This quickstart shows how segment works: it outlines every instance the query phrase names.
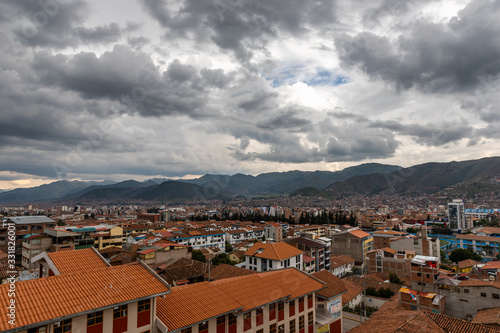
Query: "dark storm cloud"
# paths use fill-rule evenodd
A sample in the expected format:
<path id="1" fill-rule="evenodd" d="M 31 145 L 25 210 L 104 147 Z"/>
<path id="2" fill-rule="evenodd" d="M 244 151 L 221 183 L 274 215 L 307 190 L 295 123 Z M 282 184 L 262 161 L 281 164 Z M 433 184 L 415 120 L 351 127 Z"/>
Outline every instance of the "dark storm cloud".
<path id="1" fill-rule="evenodd" d="M 4 15 L 1 16 L 0 23 L 5 23 L 4 30 L 10 32 L 18 40 L 25 45 L 31 46 L 61 48 L 74 47 L 84 43 L 103 43 L 117 41 L 125 31 L 132 29 L 133 25 L 122 29 L 115 23 L 94 27 L 84 27 L 83 25 L 91 13 L 89 6 L 85 1 L 78 0 L 60 1 L 53 0 L 41 1 L 20 0 L 18 1 L 10 1 L 3 4 L 1 8 Z"/>
<path id="2" fill-rule="evenodd" d="M 321 28 L 323 33 L 329 30 L 332 25 L 337 20 L 336 15 L 335 1 L 324 1 L 305 3 L 299 0 L 249 1 L 240 1 L 220 0 L 208 1 L 186 0 L 182 2 L 170 2 L 166 0 L 159 0 L 149 1 L 143 0 L 142 3 L 146 11 L 166 29 L 168 38 L 175 37 L 189 38 L 202 41 L 212 40 L 220 49 L 231 51 L 241 61 L 245 63 L 251 59 L 255 51 L 265 49 L 269 41 L 277 37 L 280 32 L 298 37 L 308 31 Z"/>
<path id="3" fill-rule="evenodd" d="M 179 60 L 175 60 L 170 64 L 165 72 L 161 73 L 148 54 L 134 51 L 126 46 L 115 45 L 112 51 L 105 52 L 99 58 L 93 52 L 82 52 L 72 57 L 59 54 L 53 55 L 47 52 L 40 52 L 35 55 L 33 68 L 40 78 L 40 84 L 56 86 L 61 89 L 73 91 L 88 99 L 108 99 L 122 103 L 121 112 L 133 114 L 138 113 L 143 116 L 160 116 L 176 114 L 198 117 L 208 114 L 204 107 L 207 99 L 209 90 L 213 88 L 221 88 L 228 84 L 229 79 L 222 70 L 198 69 L 193 66 L 182 64 Z"/>
<path id="4" fill-rule="evenodd" d="M 408 89 L 415 87 L 422 91 L 431 93 L 442 92 L 455 92 L 475 88 L 480 85 L 482 76 L 496 75 L 500 73 L 500 27 L 500 1 L 475 1 L 468 5 L 446 24 L 431 23 L 420 20 L 410 25 L 408 32 L 396 39 L 365 32 L 352 36 L 344 34 L 336 38 L 335 45 L 343 67 L 357 67 L 372 78 L 392 83 L 399 89 Z"/>
<path id="5" fill-rule="evenodd" d="M 434 124 L 403 124 L 393 121 L 382 122 L 378 121 L 370 124 L 369 126 L 373 128 L 382 128 L 390 130 L 399 134 L 409 136 L 419 143 L 426 146 L 442 146 L 450 143 L 457 142 L 463 139 L 472 138 L 474 133 L 474 129 L 463 121 L 462 123 L 450 122 L 442 122 Z"/>
<path id="6" fill-rule="evenodd" d="M 286 129 L 292 132 L 298 131 L 299 132 L 305 132 L 309 130 L 312 123 L 310 120 L 300 117 L 300 111 L 294 110 L 282 112 L 275 116 L 257 123 L 257 126 L 263 129 L 271 130 L 278 129 Z"/>

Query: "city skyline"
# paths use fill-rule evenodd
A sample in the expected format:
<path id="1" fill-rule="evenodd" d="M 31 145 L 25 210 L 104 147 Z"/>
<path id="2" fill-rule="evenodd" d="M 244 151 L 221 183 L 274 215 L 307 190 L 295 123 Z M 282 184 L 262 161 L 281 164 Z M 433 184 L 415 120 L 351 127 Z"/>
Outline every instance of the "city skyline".
<path id="1" fill-rule="evenodd" d="M 1 48 L 0 69 L 0 150 L 0 189 L 37 186 L 60 179 L 111 180 L 165 178 L 194 178 L 208 173 L 225 174 L 257 174 L 276 171 L 303 170 L 338 171 L 350 166 L 373 162 L 406 167 L 432 161 L 439 162 L 460 161 L 498 155 L 500 44 L 500 1 L 438 1 L 404 2 L 380 0 L 369 4 L 347 0 L 301 3 L 230 0 L 190 1 L 116 1 L 50 0 L 46 2 L 15 1 L 0 5 Z"/>

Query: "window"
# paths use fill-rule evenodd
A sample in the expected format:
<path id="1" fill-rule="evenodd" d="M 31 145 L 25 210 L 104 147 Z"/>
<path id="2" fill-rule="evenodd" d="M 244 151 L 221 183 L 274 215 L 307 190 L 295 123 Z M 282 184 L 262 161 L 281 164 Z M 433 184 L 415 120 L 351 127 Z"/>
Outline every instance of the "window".
<path id="1" fill-rule="evenodd" d="M 192 328 L 191 327 L 189 328 L 184 329 L 180 332 L 183 333 L 192 333 Z"/>
<path id="2" fill-rule="evenodd" d="M 72 319 L 68 319 L 63 321 L 57 326 L 57 324 L 54 325 L 54 333 L 60 333 L 71 332 L 72 326 Z"/>
<path id="3" fill-rule="evenodd" d="M 217 320 L 217 325 L 225 324 L 226 319 L 225 316 L 220 316 L 222 317 L 218 317 Z"/>
<path id="4" fill-rule="evenodd" d="M 228 321 L 228 325 L 230 326 L 235 325 L 237 320 L 236 316 L 235 316 L 231 314 L 227 316 L 229 317 Z"/>
<path id="5" fill-rule="evenodd" d="M 417 273 L 417 277 L 418 275 L 420 278 L 421 274 L 422 273 Z"/>
<path id="6" fill-rule="evenodd" d="M 113 319 L 117 319 L 122 318 L 127 316 L 127 311 L 128 305 L 123 305 L 121 306 L 115 307 L 113 311 Z"/>
<path id="7" fill-rule="evenodd" d="M 273 303 L 269 305 L 269 311 L 274 311 L 276 306 L 276 303 Z"/>
<path id="8" fill-rule="evenodd" d="M 28 329 L 27 333 L 46 333 L 47 331 L 47 326 L 40 326 L 40 327 L 29 329 Z"/>
<path id="9" fill-rule="evenodd" d="M 243 316 L 243 319 L 246 320 L 247 319 L 251 319 L 251 312 L 247 312 L 249 313 L 245 313 Z"/>
<path id="10" fill-rule="evenodd" d="M 289 325 L 289 329 L 290 333 L 295 333 L 296 331 L 295 323 L 295 319 L 294 319 L 290 321 Z"/>
<path id="11" fill-rule="evenodd" d="M 284 304 L 283 302 L 279 302 L 278 305 L 278 311 L 283 311 L 284 309 Z"/>
<path id="12" fill-rule="evenodd" d="M 500 299 L 499 294 L 492 294 L 492 298 L 497 299 L 499 299 L 499 297 Z"/>
<path id="13" fill-rule="evenodd" d="M 255 332 L 257 333 L 264 333 L 264 330 L 262 329 L 260 329 Z"/>
<path id="14" fill-rule="evenodd" d="M 262 315 L 263 313 L 263 308 L 260 308 L 256 309 L 256 315 L 259 316 L 257 315 Z"/>
<path id="15" fill-rule="evenodd" d="M 269 333 L 276 333 L 276 324 L 271 324 L 269 329 Z"/>
<path id="16" fill-rule="evenodd" d="M 151 303 L 151 299 L 147 299 L 138 302 L 138 313 L 150 310 Z"/>
<path id="17" fill-rule="evenodd" d="M 305 319 L 303 315 L 299 317 L 299 330 L 303 330 L 305 327 Z"/>
<path id="18" fill-rule="evenodd" d="M 97 311 L 99 312 L 92 313 L 87 315 L 87 326 L 90 326 L 102 323 L 103 321 L 103 311 Z"/>
<path id="19" fill-rule="evenodd" d="M 308 315 L 308 326 L 314 325 L 313 324 L 313 312 L 309 312 Z"/>
<path id="20" fill-rule="evenodd" d="M 198 325 L 198 331 L 207 330 L 208 330 L 208 321 L 205 322 Z"/>
<path id="21" fill-rule="evenodd" d="M 285 333 L 285 330 L 284 325 L 280 325 L 278 328 L 278 333 Z"/>
<path id="22" fill-rule="evenodd" d="M 425 277 L 430 278 L 430 275 L 428 274 L 425 275 L 427 276 Z"/>
<path id="23" fill-rule="evenodd" d="M 464 289 L 464 293 L 469 293 L 469 289 Z"/>

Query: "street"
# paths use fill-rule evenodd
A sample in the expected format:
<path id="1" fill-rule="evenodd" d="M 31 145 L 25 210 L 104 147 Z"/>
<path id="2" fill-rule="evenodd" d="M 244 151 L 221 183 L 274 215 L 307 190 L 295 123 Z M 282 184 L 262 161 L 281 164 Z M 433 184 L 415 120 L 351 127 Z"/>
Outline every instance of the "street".
<path id="1" fill-rule="evenodd" d="M 343 311 L 343 331 L 344 333 L 361 324 L 361 320 L 365 321 L 366 319 L 365 318 L 355 314 Z"/>

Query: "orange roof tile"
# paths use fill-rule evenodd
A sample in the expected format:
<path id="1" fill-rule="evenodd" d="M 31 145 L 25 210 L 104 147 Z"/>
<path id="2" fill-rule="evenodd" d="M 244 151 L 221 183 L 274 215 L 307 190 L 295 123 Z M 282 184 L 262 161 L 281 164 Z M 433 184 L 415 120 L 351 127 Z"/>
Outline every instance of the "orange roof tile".
<path id="1" fill-rule="evenodd" d="M 475 266 L 477 263 L 476 261 L 469 259 L 464 260 L 460 261 L 457 263 L 459 268 L 461 269 Z"/>
<path id="2" fill-rule="evenodd" d="M 175 330 L 192 325 L 223 314 L 233 312 L 244 312 L 278 300 L 288 298 L 293 299 L 322 289 L 326 286 L 317 280 L 293 268 L 279 270 L 239 277 L 224 279 L 212 282 L 205 282 L 172 288 L 172 294 L 157 298 L 157 316 L 165 324 L 169 330 Z"/>
<path id="3" fill-rule="evenodd" d="M 500 261 L 488 261 L 482 268 L 483 270 L 488 269 L 500 269 Z"/>
<path id="4" fill-rule="evenodd" d="M 48 256 L 54 264 L 61 274 L 76 272 L 81 272 L 106 267 L 110 265 L 106 261 L 93 247 L 91 248 L 47 253 Z"/>
<path id="5" fill-rule="evenodd" d="M 347 288 L 345 286 L 342 282 L 342 280 L 333 274 L 326 270 L 322 270 L 311 274 L 312 276 L 327 284 L 327 288 L 322 290 L 318 292 L 318 295 L 326 298 L 330 298 L 347 292 Z"/>
<path id="6" fill-rule="evenodd" d="M 42 323 L 66 316 L 76 316 L 82 312 L 106 308 L 122 303 L 145 297 L 163 295 L 169 292 L 169 285 L 144 264 L 138 262 L 125 265 L 82 271 L 26 281 L 16 282 L 16 329 L 33 324 Z M 4 284 L 0 286 L 0 307 L 5 309 L 10 302 L 8 295 L 9 285 Z M 0 318 L 0 331 L 7 332 L 14 328 L 9 324 L 7 315 Z"/>
<path id="7" fill-rule="evenodd" d="M 348 303 L 358 295 L 363 292 L 363 288 L 352 282 L 348 280 L 344 279 L 342 279 L 342 281 L 347 289 L 347 293 L 342 294 L 342 305 L 344 305 Z"/>
<path id="8" fill-rule="evenodd" d="M 361 238 L 367 237 L 371 235 L 361 230 L 357 229 L 358 230 L 349 231 L 350 234 L 356 237 Z"/>
<path id="9" fill-rule="evenodd" d="M 296 248 L 284 242 L 280 242 L 276 243 L 257 243 L 252 246 L 245 254 L 246 255 L 275 260 L 282 260 L 290 258 L 297 255 L 303 254 L 303 251 L 299 250 Z"/>

